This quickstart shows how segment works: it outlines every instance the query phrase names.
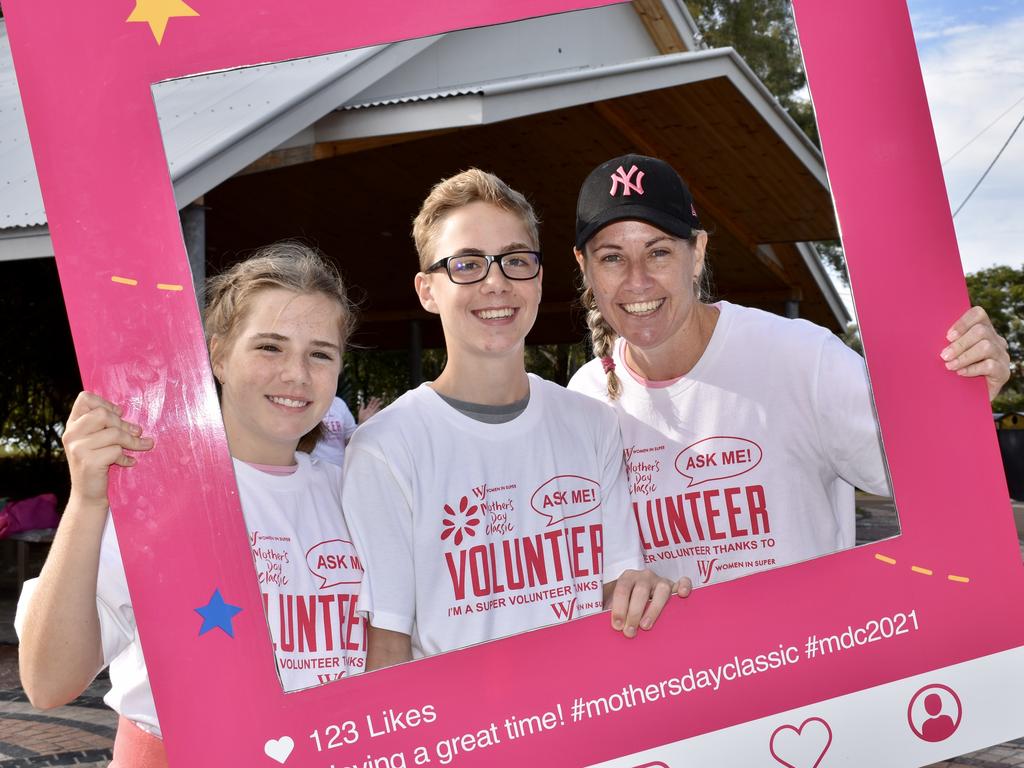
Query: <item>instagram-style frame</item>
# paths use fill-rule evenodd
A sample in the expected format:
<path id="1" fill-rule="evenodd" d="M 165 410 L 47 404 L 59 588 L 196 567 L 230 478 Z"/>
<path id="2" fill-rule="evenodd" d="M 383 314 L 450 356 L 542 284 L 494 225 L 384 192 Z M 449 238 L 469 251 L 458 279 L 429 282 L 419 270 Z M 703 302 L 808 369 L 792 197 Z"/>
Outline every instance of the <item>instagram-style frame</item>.
<path id="1" fill-rule="evenodd" d="M 591 0 L 485 0 L 456 4 L 435 0 L 381 0 L 369 4 L 320 0 L 137 0 L 96 3 L 5 0 L 4 12 L 84 386 L 120 404 L 157 444 L 131 471 L 115 470 L 111 501 L 171 766 L 457 766 L 589 765 L 1024 646 L 1024 578 L 984 384 L 949 374 L 938 357 L 947 327 L 969 306 L 907 9 L 895 0 L 794 0 L 802 47 L 839 220 L 902 530 L 900 537 L 720 585 L 672 603 L 653 631 L 631 641 L 611 631 L 604 614 L 293 694 L 281 692 L 210 370 L 152 93 L 153 82 L 204 72 L 313 55 L 605 4 Z M 799 662 L 594 715 L 576 703 L 778 650 L 785 657 L 798 648 Z M 810 637 L 832 635 L 895 615 L 914 616 L 915 631 L 811 658 L 804 651 Z M 233 632 L 204 632 L 195 608 L 208 606 L 215 591 L 240 612 L 231 619 Z M 964 696 L 965 717 L 948 755 L 985 745 L 971 741 L 971 699 Z M 888 765 L 917 765 L 912 738 Z M 829 733 L 858 735 L 859 721 L 833 722 Z M 906 719 L 907 700 L 893 701 L 896 717 Z"/>

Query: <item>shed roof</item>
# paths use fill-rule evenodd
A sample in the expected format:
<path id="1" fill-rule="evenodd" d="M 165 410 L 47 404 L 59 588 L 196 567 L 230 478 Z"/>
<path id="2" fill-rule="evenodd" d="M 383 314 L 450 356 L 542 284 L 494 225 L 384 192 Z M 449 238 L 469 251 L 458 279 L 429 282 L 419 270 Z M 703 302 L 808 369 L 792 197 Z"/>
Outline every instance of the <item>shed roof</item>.
<path id="1" fill-rule="evenodd" d="M 153 92 L 177 203 L 184 206 L 263 154 L 276 147 L 439 39 L 434 37 L 297 60 L 198 75 L 154 84 Z M 11 259 L 31 252 L 27 245 L 12 253 L 10 245 L 45 236 L 46 216 L 35 168 L 4 19 L 0 19 L 0 237 Z"/>
<path id="2" fill-rule="evenodd" d="M 154 94 L 179 206 L 214 190 L 221 208 L 243 236 L 262 237 L 269 221 L 293 228 L 338 187 L 337 173 L 373 188 L 373 174 L 355 158 L 401 173 L 407 188 L 382 187 L 377 199 L 389 199 L 392 212 L 414 204 L 432 181 L 468 164 L 490 166 L 549 209 L 547 232 L 568 243 L 565 201 L 574 198 L 574 187 L 596 161 L 625 150 L 665 157 L 688 178 L 705 222 L 713 225 L 718 262 L 726 267 L 727 298 L 776 307 L 787 298 L 807 297 L 808 316 L 834 328 L 846 322 L 846 311 L 807 241 L 838 236 L 821 155 L 736 53 L 729 49 L 653 55 L 660 50 L 696 47 L 692 23 L 679 0 L 636 0 L 630 5 L 607 6 L 566 17 L 549 17 L 313 58 L 201 75 L 155 85 Z M 52 254 L 3 23 L 0 19 L 0 260 Z M 250 216 L 258 189 L 268 198 L 280 177 L 256 179 L 253 173 L 333 158 L 338 162 L 289 172 L 302 190 L 300 211 L 287 200 L 262 215 Z M 382 212 L 366 211 L 366 235 L 394 230 L 397 221 L 377 221 Z M 569 267 L 548 293 L 575 294 Z M 329 243 L 338 224 L 328 219 L 309 228 Z M 407 316 L 407 310 L 381 306 L 380 321 Z M 216 248 L 217 225 L 212 222 L 212 242 Z"/>
<path id="3" fill-rule="evenodd" d="M 837 238 L 833 207 L 820 154 L 732 50 L 721 49 L 460 85 L 457 89 L 429 89 L 418 92 L 396 87 L 384 95 L 375 87 L 318 121 L 307 133 L 307 145 L 271 153 L 206 197 L 211 207 L 209 239 L 213 260 L 230 259 L 237 249 L 301 232 L 313 237 L 327 253 L 336 254 L 350 280 L 369 289 L 362 315 L 368 343 L 375 346 L 405 342 L 403 323 L 426 316 L 407 291 L 373 292 L 372 286 L 406 284 L 412 278 L 408 226 L 426 190 L 440 178 L 469 165 L 490 169 L 530 197 L 542 215 L 545 247 L 552 255 L 545 264 L 545 302 L 533 338 L 537 342 L 565 337 L 575 293 L 575 263 L 567 256 L 573 229 L 572 206 L 580 181 L 597 162 L 627 151 L 639 151 L 668 159 L 690 182 L 704 224 L 712 231 L 712 256 L 721 297 L 783 313 L 787 301 L 800 301 L 800 315 L 840 331 L 849 316 L 808 241 Z"/>
<path id="4" fill-rule="evenodd" d="M 5 20 L 0 19 L 0 229 L 35 227 L 45 225 L 46 218 L 32 155 L 27 128 L 15 74 Z"/>
<path id="5" fill-rule="evenodd" d="M 470 73 L 476 77 L 540 71 L 555 67 L 557 58 L 572 64 L 651 55 L 656 50 L 636 12 L 628 4 L 584 10 L 571 15 L 576 40 L 565 34 L 565 18 L 545 17 L 315 57 L 197 75 L 154 84 L 153 92 L 178 206 L 183 207 L 265 153 L 287 142 L 327 113 L 374 85 L 383 93 L 395 83 L 408 82 L 410 68 L 402 65 L 444 40 L 429 62 L 432 76 L 447 79 L 454 87 L 445 92 L 460 93 L 459 80 Z M 3 237 L 7 229 L 45 227 L 46 215 L 36 174 L 4 18 L 0 18 L 0 238 L 8 252 L 14 240 Z M 665 0 L 662 28 L 674 27 L 686 44 L 694 44 L 692 20 L 678 0 Z M 45 237 L 45 230 L 31 229 L 17 234 L 19 243 L 31 237 Z M 614 28 L 617 46 L 610 46 L 604 37 Z M 471 53 L 475 49 L 488 52 L 485 62 Z M 660 0 L 640 0 L 644 5 L 661 5 Z M 424 77 L 423 58 L 418 59 L 419 76 Z M 17 256 L 0 253 L 0 260 Z"/>

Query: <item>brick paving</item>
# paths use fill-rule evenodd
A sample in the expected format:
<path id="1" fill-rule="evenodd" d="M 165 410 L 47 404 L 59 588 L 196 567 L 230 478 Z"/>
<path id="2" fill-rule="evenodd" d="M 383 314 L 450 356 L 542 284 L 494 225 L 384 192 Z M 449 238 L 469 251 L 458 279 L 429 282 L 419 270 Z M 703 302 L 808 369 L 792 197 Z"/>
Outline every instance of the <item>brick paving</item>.
<path id="1" fill-rule="evenodd" d="M 1024 739 L 1020 739 L 991 747 L 956 758 L 929 766 L 928 768 L 1007 768 L 1007 766 L 1024 766 Z"/>
<path id="2" fill-rule="evenodd" d="M 96 680 L 85 693 L 69 705 L 42 712 L 31 707 L 20 687 L 17 674 L 17 648 L 12 626 L 14 598 L 0 596 L 0 768 L 46 768 L 50 766 L 76 766 L 80 768 L 104 768 L 110 760 L 117 716 L 103 704 L 102 697 L 109 685 L 105 679 Z M 898 536 L 898 522 L 891 502 L 876 497 L 858 496 L 857 544 Z M 1024 737 L 929 766 L 928 768 L 1024 768 Z M 1024 521 L 1024 503 L 1017 510 Z M 1020 546 L 1024 558 L 1024 538 Z"/>
<path id="3" fill-rule="evenodd" d="M 103 704 L 101 697 L 107 681 L 97 681 L 88 691 L 69 705 L 42 712 L 33 708 L 20 688 L 0 691 L 0 768 L 43 768 L 47 766 L 80 766 L 84 768 L 101 768 L 108 765 L 118 717 Z M 17 662 L 11 653 L 0 654 L 4 668 Z"/>
<path id="4" fill-rule="evenodd" d="M 0 601 L 0 768 L 46 768 L 50 766 L 75 766 L 79 768 L 106 768 L 111 758 L 111 751 L 118 717 L 101 700 L 109 685 L 105 676 L 97 679 L 78 699 L 68 705 L 43 712 L 32 707 L 20 686 L 17 669 L 17 640 L 12 627 L 15 603 L 11 596 L 1 596 Z"/>

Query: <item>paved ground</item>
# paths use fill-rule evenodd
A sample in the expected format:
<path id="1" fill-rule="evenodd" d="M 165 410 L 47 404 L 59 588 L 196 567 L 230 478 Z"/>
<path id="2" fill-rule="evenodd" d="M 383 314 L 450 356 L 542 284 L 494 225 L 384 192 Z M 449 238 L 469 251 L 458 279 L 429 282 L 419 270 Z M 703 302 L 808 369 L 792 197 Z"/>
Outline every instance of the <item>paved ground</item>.
<path id="1" fill-rule="evenodd" d="M 999 745 L 951 760 L 935 764 L 928 768 L 1005 768 L 1009 766 L 1024 766 L 1024 739 L 1020 739 Z"/>
<path id="2" fill-rule="evenodd" d="M 80 697 L 70 704 L 44 713 L 32 708 L 20 687 L 17 672 L 17 648 L 12 626 L 15 599 L 0 594 L 0 768 L 41 768 L 45 766 L 78 766 L 82 768 L 102 768 L 109 762 L 117 718 L 103 703 L 101 697 L 109 686 L 105 679 L 99 679 Z M 857 544 L 874 541 L 898 535 L 898 522 L 890 502 L 872 497 L 858 497 Z M 1004 768 L 1024 765 L 1024 738 L 933 765 L 928 768 Z M 1024 521 L 1024 503 L 1015 508 L 1020 520 Z"/>
<path id="3" fill-rule="evenodd" d="M 34 709 L 28 702 L 17 681 L 17 646 L 8 644 L 0 645 L 0 713 L 0 768 L 41 768 L 45 766 L 74 766 L 100 768 L 108 765 L 117 721 L 116 715 L 103 704 L 101 696 L 108 686 L 107 680 L 97 680 L 84 694 L 69 705 L 44 712 Z"/>

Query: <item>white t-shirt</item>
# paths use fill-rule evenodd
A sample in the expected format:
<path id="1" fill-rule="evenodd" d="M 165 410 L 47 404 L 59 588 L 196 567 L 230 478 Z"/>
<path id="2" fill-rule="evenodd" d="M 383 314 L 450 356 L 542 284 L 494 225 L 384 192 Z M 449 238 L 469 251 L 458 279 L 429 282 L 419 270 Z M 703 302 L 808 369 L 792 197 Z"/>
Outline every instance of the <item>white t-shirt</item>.
<path id="1" fill-rule="evenodd" d="M 414 658 L 431 655 L 601 611 L 603 584 L 614 580 L 626 569 L 639 569 L 641 557 L 636 528 L 630 515 L 619 433 L 613 414 L 603 405 L 530 375 L 530 400 L 524 413 L 503 424 L 484 424 L 458 412 L 426 385 L 407 393 L 360 428 L 349 444 L 343 498 L 349 526 L 366 568 L 360 603 L 376 627 L 411 635 Z"/>
<path id="2" fill-rule="evenodd" d="M 344 400 L 339 397 L 335 397 L 329 410 L 322 422 L 326 431 L 326 435 L 318 441 L 311 455 L 315 458 L 327 461 L 340 467 L 344 465 L 344 457 L 346 445 L 357 427 L 356 420 Z"/>
<path id="3" fill-rule="evenodd" d="M 296 690 L 328 682 L 346 673 L 362 672 L 365 661 L 365 620 L 355 612 L 362 569 L 345 526 L 340 507 L 341 469 L 297 453 L 298 470 L 289 476 L 270 475 L 235 459 L 234 467 L 280 676 L 285 690 Z M 109 665 L 111 688 L 104 699 L 111 708 L 152 733 L 161 735 L 112 519 L 108 516 L 101 544 L 97 597 L 104 662 Z M 18 629 L 36 580 L 26 582 L 18 607 Z"/>
<path id="4" fill-rule="evenodd" d="M 802 320 L 793 320 L 721 301 L 718 321 L 709 345 L 693 369 L 681 379 L 665 387 L 646 387 L 633 377 L 623 361 L 624 341 L 616 341 L 613 357 L 623 393 L 612 405 L 620 419 L 632 503 L 648 567 L 673 580 L 685 575 L 699 586 L 853 547 L 855 539 L 854 486 L 880 495 L 890 493 L 863 360 L 826 329 Z M 568 387 L 607 402 L 606 376 L 599 360 L 591 360 L 576 373 Z"/>

